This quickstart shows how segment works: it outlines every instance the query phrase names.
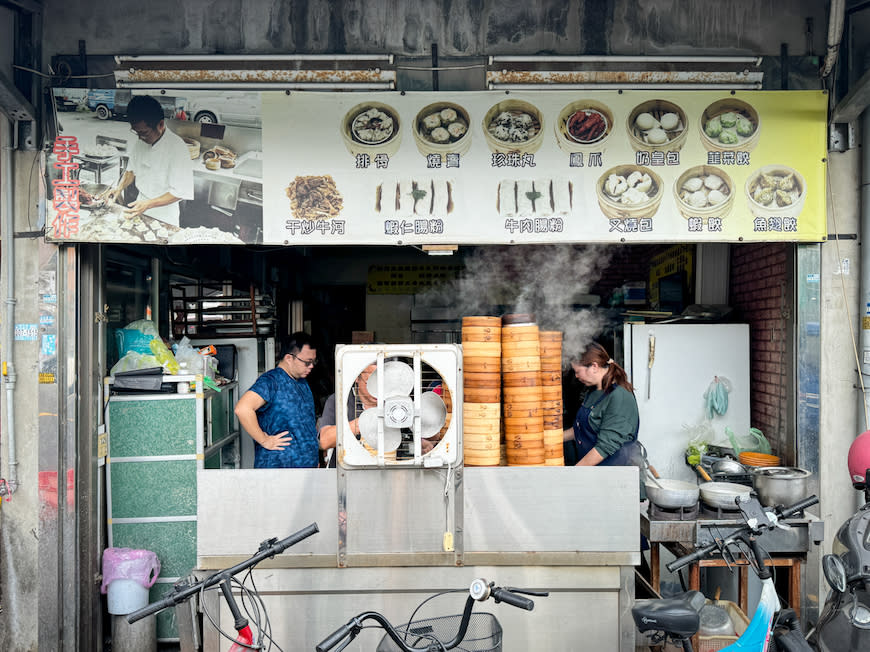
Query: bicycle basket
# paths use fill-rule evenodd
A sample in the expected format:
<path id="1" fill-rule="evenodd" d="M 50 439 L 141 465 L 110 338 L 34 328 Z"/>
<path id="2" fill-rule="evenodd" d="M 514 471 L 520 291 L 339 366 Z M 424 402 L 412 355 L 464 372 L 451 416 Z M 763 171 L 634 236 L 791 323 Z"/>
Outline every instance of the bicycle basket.
<path id="1" fill-rule="evenodd" d="M 452 639 L 458 631 L 462 615 L 453 615 L 416 621 L 395 628 L 400 636 L 404 636 L 405 642 L 414 647 L 421 647 L 429 643 L 446 642 Z M 471 613 L 471 616 L 465 638 L 454 650 L 461 652 L 502 652 L 502 628 L 494 615 L 486 612 Z M 377 648 L 377 652 L 400 652 L 402 651 L 386 633 Z"/>

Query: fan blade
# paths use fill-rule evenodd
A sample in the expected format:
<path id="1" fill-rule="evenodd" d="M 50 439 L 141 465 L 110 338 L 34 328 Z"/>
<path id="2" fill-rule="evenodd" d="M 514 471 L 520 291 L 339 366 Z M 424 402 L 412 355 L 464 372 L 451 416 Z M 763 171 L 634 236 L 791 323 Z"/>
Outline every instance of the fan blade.
<path id="1" fill-rule="evenodd" d="M 421 393 L 421 437 L 426 438 L 433 436 L 439 432 L 446 422 L 447 412 L 446 405 L 441 397 L 437 393 L 430 391 Z"/>
<path id="2" fill-rule="evenodd" d="M 368 408 L 362 412 L 358 418 L 359 429 L 362 437 L 368 446 L 375 450 L 378 450 L 378 423 L 377 408 Z M 401 430 L 397 428 L 393 428 L 384 426 L 384 452 L 387 453 L 394 451 L 398 448 L 401 442 Z"/>
<path id="3" fill-rule="evenodd" d="M 389 361 L 384 364 L 384 397 L 402 395 L 406 396 L 411 394 L 414 386 L 414 372 L 412 367 L 407 364 L 400 361 Z M 378 372 L 376 369 L 368 379 L 366 387 L 369 393 L 378 398 Z"/>

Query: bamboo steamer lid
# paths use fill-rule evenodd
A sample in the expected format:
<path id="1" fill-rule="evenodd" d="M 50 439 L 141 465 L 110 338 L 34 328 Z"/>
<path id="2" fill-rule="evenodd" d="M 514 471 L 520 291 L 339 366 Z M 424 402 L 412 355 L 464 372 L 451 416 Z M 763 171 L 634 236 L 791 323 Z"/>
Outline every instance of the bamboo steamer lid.
<path id="1" fill-rule="evenodd" d="M 541 402 L 541 415 L 546 418 L 548 416 L 561 416 L 563 410 L 561 402 L 555 402 L 560 405 L 554 406 L 552 405 L 553 401 Z"/>
<path id="2" fill-rule="evenodd" d="M 539 333 L 537 325 L 532 324 L 530 325 L 525 325 L 507 326 L 502 328 L 501 335 L 502 344 L 514 342 L 529 341 L 534 341 L 539 343 Z"/>
<path id="3" fill-rule="evenodd" d="M 536 387 L 541 385 L 540 380 L 541 376 L 540 372 L 522 372 L 504 372 L 501 374 L 502 384 L 506 387 L 516 388 L 519 387 Z"/>
<path id="4" fill-rule="evenodd" d="M 501 402 L 487 403 L 471 403 L 465 402 L 463 405 L 463 419 L 466 420 L 470 418 L 474 419 L 478 418 L 499 417 L 501 413 Z"/>
<path id="5" fill-rule="evenodd" d="M 495 403 L 500 402 L 502 389 L 498 388 L 489 388 L 465 387 L 464 392 L 464 400 L 468 403 Z"/>
<path id="6" fill-rule="evenodd" d="M 539 336 L 542 342 L 555 342 L 559 343 L 561 349 L 561 345 L 563 334 L 561 331 L 547 331 L 541 330 L 539 332 Z"/>
<path id="7" fill-rule="evenodd" d="M 557 385 L 561 386 L 562 380 L 561 370 L 552 370 L 542 369 L 539 375 L 542 385 Z"/>
<path id="8" fill-rule="evenodd" d="M 551 415 L 542 417 L 543 426 L 545 431 L 550 430 L 562 432 L 561 425 L 562 420 L 561 415 Z"/>
<path id="9" fill-rule="evenodd" d="M 461 330 L 461 339 L 463 344 L 471 342 L 480 342 L 501 341 L 501 326 L 463 326 Z"/>
<path id="10" fill-rule="evenodd" d="M 501 432 L 501 417 L 495 417 L 491 419 L 463 419 L 462 424 L 462 431 L 483 435 L 493 433 L 497 435 Z"/>
<path id="11" fill-rule="evenodd" d="M 514 419 L 506 418 L 503 422 L 506 435 L 533 435 L 537 438 L 542 440 L 544 427 L 540 417 L 536 419 L 524 419 L 520 418 Z"/>
<path id="12" fill-rule="evenodd" d="M 471 327 L 479 327 L 500 328 L 502 323 L 501 317 L 495 316 L 464 316 L 462 319 L 462 328 Z"/>
<path id="13" fill-rule="evenodd" d="M 523 325 L 530 324 L 534 324 L 536 320 L 535 313 L 508 313 L 501 317 L 502 326 L 514 326 L 518 324 Z"/>
<path id="14" fill-rule="evenodd" d="M 502 390 L 505 403 L 524 402 L 540 402 L 542 399 L 542 386 L 530 387 L 509 387 L 505 386 Z"/>
<path id="15" fill-rule="evenodd" d="M 463 375 L 463 381 L 466 389 L 470 387 L 477 388 L 500 388 L 502 380 L 501 372 L 466 372 Z"/>
<path id="16" fill-rule="evenodd" d="M 502 357 L 502 369 L 507 372 L 524 371 L 540 371 L 540 357 L 535 355 L 534 356 L 516 357 Z"/>
<path id="17" fill-rule="evenodd" d="M 499 339 L 496 341 L 464 341 L 462 344 L 463 357 L 500 357 L 502 354 L 502 345 Z"/>
<path id="18" fill-rule="evenodd" d="M 501 437 L 498 435 L 493 436 L 477 434 L 470 434 L 462 438 L 462 447 L 466 449 L 477 450 L 488 450 L 497 449 L 501 444 Z"/>
<path id="19" fill-rule="evenodd" d="M 561 385 L 557 386 L 553 385 L 545 385 L 541 387 L 542 393 L 542 400 L 562 400 L 562 389 Z"/>
<path id="20" fill-rule="evenodd" d="M 494 451 L 468 451 L 464 452 L 464 464 L 467 466 L 501 466 L 501 452 L 499 449 Z"/>
<path id="21" fill-rule="evenodd" d="M 504 418 L 524 418 L 539 417 L 543 416 L 541 405 L 537 402 L 532 402 L 528 403 L 505 403 L 503 409 Z"/>
<path id="22" fill-rule="evenodd" d="M 502 359 L 499 357 L 471 357 L 463 356 L 463 367 L 464 371 L 473 372 L 499 372 L 502 367 Z"/>

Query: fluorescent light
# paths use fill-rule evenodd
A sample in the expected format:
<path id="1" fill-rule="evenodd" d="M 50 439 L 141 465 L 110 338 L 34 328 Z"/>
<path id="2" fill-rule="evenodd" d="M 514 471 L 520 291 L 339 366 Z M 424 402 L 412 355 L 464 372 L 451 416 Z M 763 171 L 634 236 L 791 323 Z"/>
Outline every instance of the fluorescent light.
<path id="1" fill-rule="evenodd" d="M 547 55 L 533 56 L 511 55 L 495 55 L 489 57 L 490 65 L 497 63 L 531 63 L 554 62 L 577 63 L 627 63 L 631 62 L 644 63 L 704 63 L 731 64 L 738 63 L 759 66 L 764 58 L 757 56 L 667 56 L 663 55 L 647 56 L 628 56 L 616 55 L 612 56 L 598 55 Z"/>
<path id="2" fill-rule="evenodd" d="M 759 82 L 755 83 L 724 83 L 720 84 L 702 83 L 690 83 L 668 82 L 643 84 L 639 83 L 590 83 L 586 84 L 538 83 L 526 84 L 489 82 L 488 86 L 489 90 L 761 90 L 763 85 Z"/>

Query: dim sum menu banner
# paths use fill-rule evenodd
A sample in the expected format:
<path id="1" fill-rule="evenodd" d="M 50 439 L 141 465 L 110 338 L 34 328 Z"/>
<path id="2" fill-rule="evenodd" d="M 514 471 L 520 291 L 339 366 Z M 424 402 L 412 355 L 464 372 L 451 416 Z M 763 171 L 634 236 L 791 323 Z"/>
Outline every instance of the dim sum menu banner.
<path id="1" fill-rule="evenodd" d="M 100 199 L 99 192 L 119 181 L 122 161 L 133 162 L 127 171 L 144 176 L 149 172 L 133 153 L 136 137 L 123 117 L 102 121 L 88 109 L 78 110 L 56 145 L 49 167 L 51 203 L 48 238 L 61 240 L 173 243 L 360 244 L 474 244 L 603 242 L 823 241 L 826 237 L 825 178 L 827 99 L 825 92 L 621 92 L 542 91 L 537 92 L 391 93 L 244 93 L 249 114 L 221 112 L 222 106 L 201 115 L 205 100 L 193 92 L 174 98 L 161 97 L 170 131 L 185 140 L 196 191 L 179 203 L 177 221 L 148 210 L 134 215 L 137 196 L 118 197 L 119 206 Z M 119 143 L 96 138 L 111 125 L 121 125 Z M 99 155 L 116 156 L 120 165 L 99 169 Z"/>

